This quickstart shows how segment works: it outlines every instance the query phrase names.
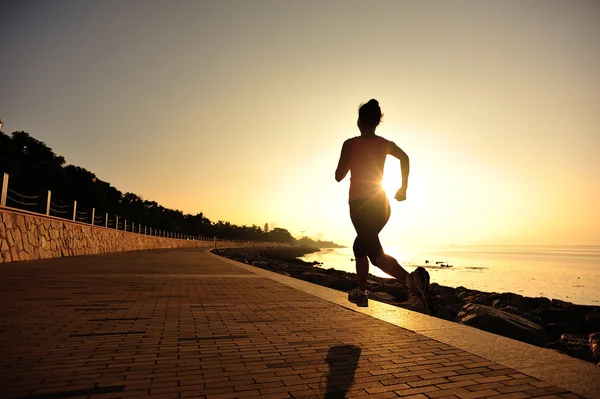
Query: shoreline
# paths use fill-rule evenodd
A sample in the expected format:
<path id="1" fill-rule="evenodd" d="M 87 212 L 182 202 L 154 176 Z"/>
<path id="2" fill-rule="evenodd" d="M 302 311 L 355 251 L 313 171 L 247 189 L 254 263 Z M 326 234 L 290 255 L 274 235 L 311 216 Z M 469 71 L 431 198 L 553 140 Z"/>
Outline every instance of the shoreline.
<path id="1" fill-rule="evenodd" d="M 531 344 L 556 350 L 577 358 L 600 365 L 600 306 L 583 305 L 542 297 L 528 297 L 508 292 L 502 293 L 486 292 L 460 287 L 455 288 L 440 285 L 434 282 L 431 287 L 432 316 L 472 326 L 486 331 Z M 307 262 L 297 258 L 307 254 L 320 251 L 320 248 L 298 247 L 266 248 L 233 248 L 212 250 L 215 254 L 257 267 L 341 291 L 348 292 L 357 286 L 355 273 L 319 267 L 319 262 Z M 368 281 L 369 298 L 381 302 L 419 312 L 425 313 L 421 304 L 409 295 L 407 287 L 392 278 L 382 278 L 369 274 Z"/>

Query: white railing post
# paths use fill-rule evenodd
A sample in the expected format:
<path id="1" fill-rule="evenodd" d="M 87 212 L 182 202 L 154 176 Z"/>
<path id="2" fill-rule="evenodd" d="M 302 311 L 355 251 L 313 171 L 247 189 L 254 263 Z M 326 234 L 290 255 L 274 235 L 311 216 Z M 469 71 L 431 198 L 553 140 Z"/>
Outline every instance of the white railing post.
<path id="1" fill-rule="evenodd" d="M 92 211 L 91 221 L 92 227 L 95 223 L 95 208 L 93 208 Z"/>
<path id="2" fill-rule="evenodd" d="M 50 213 L 51 195 L 51 191 L 49 190 L 48 190 L 47 200 L 46 215 L 48 216 Z"/>
<path id="3" fill-rule="evenodd" d="M 77 205 L 77 201 L 74 201 L 73 214 L 73 221 L 76 221 L 76 213 Z"/>
<path id="4" fill-rule="evenodd" d="M 118 226 L 119 220 L 118 216 L 115 215 L 115 229 L 119 230 L 118 229 Z"/>
<path id="5" fill-rule="evenodd" d="M 5 172 L 3 176 L 3 181 L 1 194 L 0 201 L 0 206 L 6 206 L 6 202 L 7 196 L 8 187 L 9 175 Z"/>
<path id="6" fill-rule="evenodd" d="M 213 239 L 214 245 L 214 249 L 218 248 L 217 247 L 217 240 L 215 235 Z"/>
<path id="7" fill-rule="evenodd" d="M 135 231 L 135 224 L 136 223 L 132 222 L 132 233 L 136 232 Z"/>
<path id="8" fill-rule="evenodd" d="M 105 213 L 105 228 L 109 227 L 108 226 L 108 213 Z"/>
<path id="9" fill-rule="evenodd" d="M 124 223 L 124 231 L 127 231 L 127 221 L 125 218 Z"/>

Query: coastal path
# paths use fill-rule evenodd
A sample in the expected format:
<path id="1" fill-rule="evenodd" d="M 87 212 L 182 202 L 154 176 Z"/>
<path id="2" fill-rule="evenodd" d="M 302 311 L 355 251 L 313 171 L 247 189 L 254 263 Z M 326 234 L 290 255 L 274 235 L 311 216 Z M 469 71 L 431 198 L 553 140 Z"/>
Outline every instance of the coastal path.
<path id="1" fill-rule="evenodd" d="M 68 398 L 312 398 L 473 398 L 488 397 L 500 399 L 600 397 L 600 367 L 558 353 L 373 301 L 366 310 L 346 302 L 346 294 L 221 258 L 202 249 L 174 249 L 119 253 L 3 264 L 0 268 L 0 393 L 1 398 L 55 399 Z"/>

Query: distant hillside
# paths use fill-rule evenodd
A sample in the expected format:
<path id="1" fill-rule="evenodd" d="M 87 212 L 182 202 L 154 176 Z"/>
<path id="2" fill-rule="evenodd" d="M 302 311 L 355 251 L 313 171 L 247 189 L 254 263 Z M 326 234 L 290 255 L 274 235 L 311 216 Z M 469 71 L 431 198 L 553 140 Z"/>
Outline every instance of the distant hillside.
<path id="1" fill-rule="evenodd" d="M 302 238 L 297 240 L 297 243 L 308 247 L 323 249 L 324 248 L 343 248 L 345 247 L 330 241 L 314 240 L 310 238 L 306 237 Z"/>

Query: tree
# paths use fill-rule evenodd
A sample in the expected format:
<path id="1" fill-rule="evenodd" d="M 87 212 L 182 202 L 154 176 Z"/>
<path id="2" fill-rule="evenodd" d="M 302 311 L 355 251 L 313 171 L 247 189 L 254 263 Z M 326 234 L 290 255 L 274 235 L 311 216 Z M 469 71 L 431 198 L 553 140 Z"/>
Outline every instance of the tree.
<path id="1" fill-rule="evenodd" d="M 179 233 L 209 237 L 263 241 L 272 240 L 282 242 L 291 242 L 295 240 L 287 230 L 275 227 L 273 223 L 266 223 L 262 229 L 259 225 L 240 226 L 224 221 L 213 222 L 201 213 L 195 215 L 185 214 L 181 211 L 166 208 L 154 201 L 146 200 L 133 193 L 123 193 L 108 183 L 99 179 L 94 173 L 78 166 L 66 164 L 64 157 L 55 154 L 52 149 L 26 132 L 16 131 L 9 136 L 0 131 L 0 171 L 10 174 L 10 187 L 25 195 L 39 195 L 35 211 L 41 212 L 45 210 L 45 196 L 48 189 L 52 191 L 51 202 L 57 205 L 71 205 L 77 200 L 77 210 L 91 215 L 91 209 L 95 208 L 97 216 L 108 214 L 109 220 L 115 220 L 115 215 L 121 220 L 127 220 L 130 227 L 131 223 Z"/>
<path id="2" fill-rule="evenodd" d="M 274 229 L 270 231 L 267 235 L 270 241 L 283 242 L 294 242 L 295 240 L 289 232 L 288 230 L 281 228 L 274 228 Z"/>

